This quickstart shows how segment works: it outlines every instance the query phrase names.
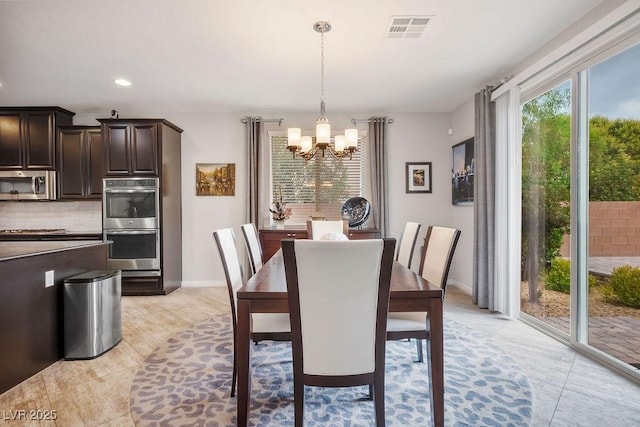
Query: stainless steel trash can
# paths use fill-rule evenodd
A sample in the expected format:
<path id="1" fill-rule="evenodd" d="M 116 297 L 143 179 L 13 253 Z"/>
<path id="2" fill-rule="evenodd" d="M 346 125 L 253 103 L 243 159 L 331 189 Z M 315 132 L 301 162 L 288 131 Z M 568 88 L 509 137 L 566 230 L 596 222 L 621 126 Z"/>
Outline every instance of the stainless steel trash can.
<path id="1" fill-rule="evenodd" d="M 92 359 L 108 351 L 122 339 L 121 314 L 121 272 L 117 270 L 100 271 L 91 271 L 67 278 L 64 282 L 64 337 L 65 359 Z"/>

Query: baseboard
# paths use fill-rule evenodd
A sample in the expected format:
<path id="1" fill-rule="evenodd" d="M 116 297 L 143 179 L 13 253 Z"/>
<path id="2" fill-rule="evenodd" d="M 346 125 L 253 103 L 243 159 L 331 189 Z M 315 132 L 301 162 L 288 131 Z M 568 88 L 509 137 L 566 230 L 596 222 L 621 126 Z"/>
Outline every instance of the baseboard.
<path id="1" fill-rule="evenodd" d="M 472 288 L 462 283 L 455 280 L 450 279 L 446 282 L 448 286 L 453 286 L 464 292 L 469 295 L 472 295 Z"/>
<path id="2" fill-rule="evenodd" d="M 226 287 L 226 282 L 222 281 L 182 281 L 182 287 L 189 288 L 194 288 L 215 287 Z"/>

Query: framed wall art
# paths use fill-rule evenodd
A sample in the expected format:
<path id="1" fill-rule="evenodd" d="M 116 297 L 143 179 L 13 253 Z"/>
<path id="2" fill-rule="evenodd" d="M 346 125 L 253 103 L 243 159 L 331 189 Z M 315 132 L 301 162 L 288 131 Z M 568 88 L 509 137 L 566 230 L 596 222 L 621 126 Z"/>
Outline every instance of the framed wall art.
<path id="1" fill-rule="evenodd" d="M 406 162 L 406 193 L 432 193 L 432 181 L 431 162 Z"/>
<path id="2" fill-rule="evenodd" d="M 452 146 L 452 205 L 474 205 L 474 182 L 475 170 L 474 147 L 474 137 Z"/>
<path id="3" fill-rule="evenodd" d="M 196 163 L 196 196 L 235 196 L 235 163 Z"/>

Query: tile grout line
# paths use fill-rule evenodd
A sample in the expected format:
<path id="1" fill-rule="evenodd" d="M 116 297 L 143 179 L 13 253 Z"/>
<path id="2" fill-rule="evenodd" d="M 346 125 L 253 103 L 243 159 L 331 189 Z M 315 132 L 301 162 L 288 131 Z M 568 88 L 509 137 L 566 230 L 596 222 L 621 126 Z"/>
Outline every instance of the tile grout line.
<path id="1" fill-rule="evenodd" d="M 562 399 L 570 376 L 574 368 L 576 360 L 576 353 L 572 353 L 572 358 L 571 365 L 567 373 L 562 385 L 557 402 L 555 403 L 553 411 L 549 422 L 549 426 L 552 426 L 558 407 Z"/>

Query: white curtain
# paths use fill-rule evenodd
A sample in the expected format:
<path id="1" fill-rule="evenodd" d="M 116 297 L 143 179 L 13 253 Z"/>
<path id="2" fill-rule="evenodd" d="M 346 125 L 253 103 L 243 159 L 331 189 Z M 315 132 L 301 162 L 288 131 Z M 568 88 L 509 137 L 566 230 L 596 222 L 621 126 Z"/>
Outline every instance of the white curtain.
<path id="1" fill-rule="evenodd" d="M 495 182 L 495 227 L 494 250 L 494 275 L 493 310 L 514 318 L 518 316 L 520 291 L 521 215 L 521 127 L 519 93 L 517 87 L 495 99 L 496 111 Z"/>
<path id="2" fill-rule="evenodd" d="M 520 130 L 519 93 L 517 88 L 509 91 L 492 101 L 490 87 L 476 94 L 476 128 L 475 141 L 476 175 L 474 255 L 473 300 L 479 307 L 503 313 L 510 317 L 517 317 L 519 311 L 520 255 L 520 196 L 521 192 L 520 163 Z"/>

